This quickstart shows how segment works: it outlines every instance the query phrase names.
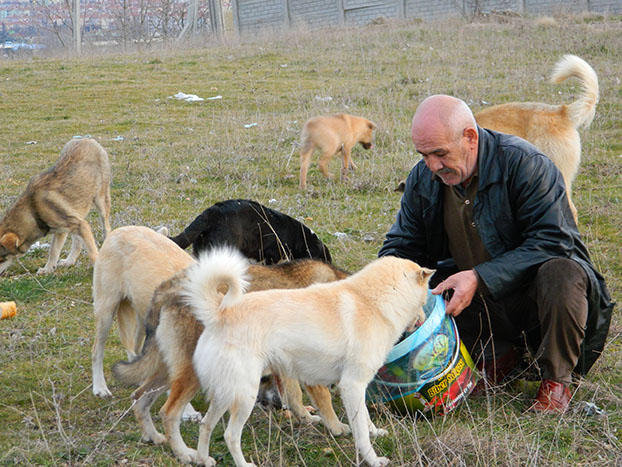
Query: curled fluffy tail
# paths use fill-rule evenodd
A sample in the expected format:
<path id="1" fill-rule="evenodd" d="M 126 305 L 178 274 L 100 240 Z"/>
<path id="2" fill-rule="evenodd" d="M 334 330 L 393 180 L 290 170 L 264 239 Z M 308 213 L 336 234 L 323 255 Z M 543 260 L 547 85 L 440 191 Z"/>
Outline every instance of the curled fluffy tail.
<path id="1" fill-rule="evenodd" d="M 576 128 L 587 127 L 591 124 L 595 114 L 595 108 L 599 98 L 599 91 L 598 78 L 592 67 L 582 59 L 573 55 L 565 55 L 555 66 L 550 82 L 559 83 L 571 77 L 577 78 L 581 83 L 583 90 L 583 95 L 574 102 L 568 105 L 569 113 L 569 117 L 574 124 Z"/>
<path id="2" fill-rule="evenodd" d="M 248 271 L 248 261 L 238 250 L 228 247 L 218 247 L 201 254 L 198 262 L 187 270 L 187 279 L 184 285 L 182 293 L 186 301 L 190 306 L 195 317 L 208 329 L 218 324 L 221 311 L 237 302 L 243 295 L 249 284 L 247 279 Z M 222 294 L 226 290 L 224 298 Z"/>

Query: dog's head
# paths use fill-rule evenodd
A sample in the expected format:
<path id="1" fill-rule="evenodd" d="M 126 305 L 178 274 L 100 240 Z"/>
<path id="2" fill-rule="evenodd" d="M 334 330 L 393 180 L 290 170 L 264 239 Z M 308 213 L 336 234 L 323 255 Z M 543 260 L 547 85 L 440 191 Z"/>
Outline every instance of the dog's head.
<path id="1" fill-rule="evenodd" d="M 367 150 L 373 148 L 373 132 L 376 128 L 376 124 L 372 121 L 365 119 L 361 119 L 363 120 L 362 125 L 362 129 L 361 134 L 359 138 L 359 142 L 360 142 L 363 148 Z"/>
<path id="2" fill-rule="evenodd" d="M 416 308 L 413 320 L 407 329 L 411 331 L 422 325 L 426 318 L 423 308 L 427 300 L 428 296 L 429 282 L 431 277 L 436 271 L 431 269 L 419 266 L 415 263 L 416 267 L 410 277 L 410 282 L 415 286 L 416 292 L 419 299 L 416 303 Z"/>
<path id="3" fill-rule="evenodd" d="M 8 269 L 18 255 L 23 254 L 20 250 L 20 239 L 14 232 L 4 232 L 0 237 L 0 275 L 7 269 Z"/>
<path id="4" fill-rule="evenodd" d="M 262 407 L 267 410 L 279 410 L 283 408 L 283 403 L 276 380 L 272 375 L 266 375 L 261 378 L 260 385 L 256 402 Z"/>

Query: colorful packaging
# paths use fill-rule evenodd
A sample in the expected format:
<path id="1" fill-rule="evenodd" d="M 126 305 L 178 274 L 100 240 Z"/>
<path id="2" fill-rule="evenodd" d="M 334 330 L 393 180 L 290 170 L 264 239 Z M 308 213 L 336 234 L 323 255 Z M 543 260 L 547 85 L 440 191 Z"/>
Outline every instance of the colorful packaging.
<path id="1" fill-rule="evenodd" d="M 438 414 L 445 414 L 452 410 L 473 390 L 478 378 L 473 362 L 467 350 L 460 340 L 458 330 L 452 317 L 446 315 L 444 301 L 441 296 L 429 294 L 424 309 L 426 319 L 423 325 L 415 331 L 407 335 L 393 347 L 384 364 L 368 387 L 367 396 L 370 401 L 385 403 L 400 413 L 427 412 Z"/>

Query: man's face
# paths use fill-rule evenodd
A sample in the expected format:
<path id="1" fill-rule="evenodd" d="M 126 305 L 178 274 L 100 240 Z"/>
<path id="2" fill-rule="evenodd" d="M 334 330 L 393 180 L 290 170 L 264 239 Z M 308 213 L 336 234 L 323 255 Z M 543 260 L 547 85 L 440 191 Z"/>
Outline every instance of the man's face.
<path id="1" fill-rule="evenodd" d="M 446 134 L 433 134 L 413 135 L 413 141 L 417 151 L 422 155 L 425 165 L 447 185 L 457 185 L 469 179 L 475 171 L 477 160 L 477 133 L 475 129 L 465 129 L 462 135 L 458 138 L 452 138 Z"/>

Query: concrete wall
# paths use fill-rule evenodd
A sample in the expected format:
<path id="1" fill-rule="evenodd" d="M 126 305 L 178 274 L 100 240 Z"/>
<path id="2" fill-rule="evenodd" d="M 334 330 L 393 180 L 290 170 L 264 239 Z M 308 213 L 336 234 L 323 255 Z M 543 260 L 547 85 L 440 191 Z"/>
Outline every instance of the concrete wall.
<path id="1" fill-rule="evenodd" d="M 311 28 L 322 28 L 343 25 L 359 25 L 366 24 L 378 18 L 435 20 L 451 16 L 469 16 L 477 10 L 484 13 L 493 11 L 515 11 L 520 13 L 537 15 L 564 12 L 580 12 L 587 11 L 606 14 L 622 14 L 622 0 L 233 0 L 232 4 L 235 28 L 241 33 L 256 33 L 262 30 L 289 27 L 298 24 L 304 24 Z"/>
<path id="2" fill-rule="evenodd" d="M 303 23 L 312 28 L 320 28 L 341 25 L 340 14 L 340 9 L 336 0 L 289 0 L 289 11 L 291 24 Z"/>

